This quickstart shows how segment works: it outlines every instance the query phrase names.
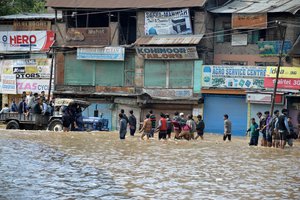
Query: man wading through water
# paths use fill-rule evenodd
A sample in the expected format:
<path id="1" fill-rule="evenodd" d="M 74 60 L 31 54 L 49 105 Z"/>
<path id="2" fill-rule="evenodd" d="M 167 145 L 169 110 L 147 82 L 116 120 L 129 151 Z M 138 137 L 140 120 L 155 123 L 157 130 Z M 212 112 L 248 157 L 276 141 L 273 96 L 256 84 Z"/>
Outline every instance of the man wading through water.
<path id="1" fill-rule="evenodd" d="M 231 140 L 231 126 L 232 126 L 231 122 L 228 118 L 228 116 L 226 113 L 224 116 L 224 134 L 223 139 L 225 142 L 227 137 L 230 142 Z"/>

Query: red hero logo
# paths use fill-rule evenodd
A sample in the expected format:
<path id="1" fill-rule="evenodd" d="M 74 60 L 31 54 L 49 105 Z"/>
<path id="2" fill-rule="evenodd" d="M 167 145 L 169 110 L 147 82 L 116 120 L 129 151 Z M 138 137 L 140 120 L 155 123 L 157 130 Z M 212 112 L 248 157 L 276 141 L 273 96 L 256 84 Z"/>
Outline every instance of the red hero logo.
<path id="1" fill-rule="evenodd" d="M 14 45 L 15 44 L 35 44 L 37 40 L 37 39 L 35 35 L 16 35 L 14 36 L 10 36 L 10 44 Z"/>

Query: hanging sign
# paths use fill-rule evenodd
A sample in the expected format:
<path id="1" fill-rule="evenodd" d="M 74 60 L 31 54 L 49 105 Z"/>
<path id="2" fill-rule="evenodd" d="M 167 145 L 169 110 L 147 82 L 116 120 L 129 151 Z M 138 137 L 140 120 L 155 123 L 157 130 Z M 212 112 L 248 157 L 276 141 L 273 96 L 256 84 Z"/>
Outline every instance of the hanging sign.
<path id="1" fill-rule="evenodd" d="M 13 51 L 48 51 L 51 46 L 53 45 L 54 41 L 54 37 L 55 35 L 53 31 L 3 31 L 1 32 L 0 33 L 0 52 Z"/>
<path id="2" fill-rule="evenodd" d="M 125 49 L 122 47 L 106 47 L 104 48 L 77 48 L 77 59 L 86 60 L 111 60 L 124 61 L 125 53 Z"/>
<path id="3" fill-rule="evenodd" d="M 192 34 L 192 29 L 190 17 L 189 9 L 180 9 L 182 10 L 164 11 L 149 11 L 145 12 L 145 35 L 167 35 L 188 34 Z"/>

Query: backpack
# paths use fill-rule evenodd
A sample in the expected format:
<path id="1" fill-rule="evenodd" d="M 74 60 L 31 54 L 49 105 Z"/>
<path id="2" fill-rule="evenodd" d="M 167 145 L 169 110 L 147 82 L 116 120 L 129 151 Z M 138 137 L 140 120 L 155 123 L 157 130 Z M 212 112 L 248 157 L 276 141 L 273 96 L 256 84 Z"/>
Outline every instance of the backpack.
<path id="1" fill-rule="evenodd" d="M 272 119 L 270 123 L 269 128 L 270 133 L 274 133 L 273 132 L 275 128 L 275 125 L 277 118 L 278 117 L 276 117 Z"/>
<path id="2" fill-rule="evenodd" d="M 191 127 L 187 124 L 185 124 L 182 129 L 184 131 L 190 131 L 191 129 Z"/>

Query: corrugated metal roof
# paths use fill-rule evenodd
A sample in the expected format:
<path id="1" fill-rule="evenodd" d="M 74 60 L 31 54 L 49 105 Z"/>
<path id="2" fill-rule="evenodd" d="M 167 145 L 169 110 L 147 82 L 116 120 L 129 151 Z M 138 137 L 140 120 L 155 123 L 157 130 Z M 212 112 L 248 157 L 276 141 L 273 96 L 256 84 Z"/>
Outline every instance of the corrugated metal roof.
<path id="1" fill-rule="evenodd" d="M 300 35 L 299 35 L 292 48 L 290 52 L 289 51 L 289 55 L 299 57 L 300 55 Z"/>
<path id="2" fill-rule="evenodd" d="M 298 0 L 233 0 L 226 4 L 221 7 L 214 9 L 210 10 L 210 12 L 215 13 L 269 13 L 284 12 L 288 12 L 294 14 L 299 10 L 300 10 L 300 1 Z"/>
<path id="3" fill-rule="evenodd" d="M 50 7 L 59 8 L 97 8 L 106 9 L 127 8 L 176 8 L 197 7 L 201 7 L 205 5 L 206 0 L 152 0 L 47 0 L 46 6 Z"/>
<path id="4" fill-rule="evenodd" d="M 55 19 L 55 14 L 53 13 L 25 13 L 21 14 L 16 14 L 12 15 L 0 16 L 0 20 L 7 20 L 26 19 L 24 20 L 33 19 Z M 62 14 L 60 13 L 58 13 L 57 16 L 58 19 L 62 19 Z"/>
<path id="5" fill-rule="evenodd" d="M 198 34 L 200 35 L 170 35 L 152 36 L 145 36 L 141 37 L 136 40 L 135 45 L 167 45 L 186 44 L 198 44 L 202 38 L 203 36 L 203 34 Z"/>

